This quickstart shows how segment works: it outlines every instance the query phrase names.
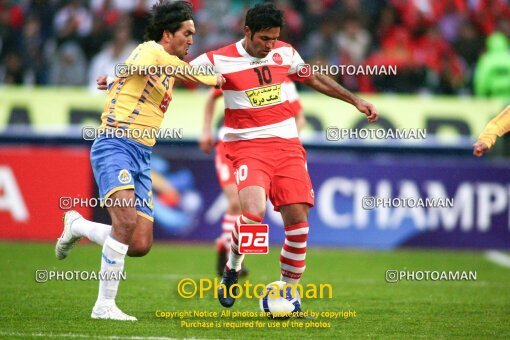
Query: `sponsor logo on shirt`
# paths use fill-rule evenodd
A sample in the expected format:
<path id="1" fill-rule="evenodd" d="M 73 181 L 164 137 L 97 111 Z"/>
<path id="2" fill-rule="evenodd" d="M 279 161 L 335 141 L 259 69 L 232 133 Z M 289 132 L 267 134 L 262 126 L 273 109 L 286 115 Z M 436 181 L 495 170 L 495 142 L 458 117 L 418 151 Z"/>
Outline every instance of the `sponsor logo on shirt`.
<path id="1" fill-rule="evenodd" d="M 272 85 L 260 88 L 249 90 L 245 92 L 249 99 L 252 106 L 255 107 L 259 107 L 272 104 L 281 102 L 281 84 L 275 84 L 277 85 Z"/>

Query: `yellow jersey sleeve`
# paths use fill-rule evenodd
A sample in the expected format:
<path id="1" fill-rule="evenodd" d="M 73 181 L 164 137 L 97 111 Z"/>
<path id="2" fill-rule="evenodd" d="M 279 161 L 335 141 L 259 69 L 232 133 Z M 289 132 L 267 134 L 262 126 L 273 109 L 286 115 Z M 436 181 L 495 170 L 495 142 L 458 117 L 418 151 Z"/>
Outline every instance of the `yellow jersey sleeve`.
<path id="1" fill-rule="evenodd" d="M 106 98 L 101 117 L 102 124 L 100 128 L 106 130 L 110 129 L 123 131 L 123 135 L 145 145 L 151 146 L 155 144 L 157 135 L 168 107 L 172 99 L 172 94 L 175 77 L 160 72 L 150 73 L 127 72 L 125 77 L 117 77 L 109 87 L 106 93 Z M 119 65 L 125 68 L 136 65 L 140 69 L 157 65 L 178 64 L 177 58 L 166 53 L 162 46 L 154 41 L 148 41 L 137 46 L 126 60 L 124 65 Z M 216 85 L 216 75 L 207 77 L 197 77 L 196 81 Z M 194 77 L 188 80 L 194 81 Z"/>
<path id="2" fill-rule="evenodd" d="M 155 136 L 159 130 L 163 119 L 172 98 L 173 86 L 176 78 L 197 82 L 208 85 L 216 85 L 217 81 L 215 74 L 210 75 L 194 74 L 190 72 L 167 74 L 159 71 L 154 73 L 127 72 L 126 77 L 117 77 L 108 89 L 102 116 L 102 123 L 101 128 L 106 129 L 124 130 L 127 137 L 135 140 L 145 145 L 151 146 L 155 144 Z M 125 67 L 135 66 L 139 69 L 149 69 L 154 66 L 172 66 L 177 70 L 185 70 L 192 67 L 175 56 L 169 55 L 162 46 L 154 41 L 148 41 L 135 48 L 125 62 Z"/>
<path id="3" fill-rule="evenodd" d="M 500 137 L 506 133 L 510 131 L 510 106 L 507 106 L 501 113 L 489 122 L 483 131 L 480 135 L 478 139 L 486 144 L 490 148 L 495 144 L 497 137 Z"/>

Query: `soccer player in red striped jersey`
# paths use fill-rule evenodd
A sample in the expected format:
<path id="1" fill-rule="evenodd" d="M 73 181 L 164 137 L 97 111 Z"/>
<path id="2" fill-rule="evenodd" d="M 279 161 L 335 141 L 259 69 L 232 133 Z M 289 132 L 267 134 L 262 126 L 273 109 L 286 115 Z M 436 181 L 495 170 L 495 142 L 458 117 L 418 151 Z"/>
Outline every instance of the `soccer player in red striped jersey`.
<path id="1" fill-rule="evenodd" d="M 234 169 L 231 161 L 226 157 L 225 146 L 223 140 L 223 126 L 218 133 L 218 140 L 215 142 L 212 132 L 212 119 L 214 115 L 214 109 L 216 101 L 223 96 L 222 89 L 212 88 L 205 105 L 203 130 L 199 142 L 200 149 L 208 155 L 215 148 L 215 167 L 219 184 L 227 200 L 227 208 L 221 224 L 222 232 L 220 236 L 216 240 L 216 246 L 218 255 L 217 260 L 217 271 L 219 276 L 222 276 L 231 246 L 231 236 L 236 221 L 241 214 L 241 209 L 235 179 Z M 289 101 L 295 116 L 296 124 L 299 132 L 306 122 L 295 84 L 290 79 L 286 78 L 282 85 L 282 91 L 286 92 Z M 243 266 L 239 276 L 246 276 L 248 273 L 246 266 Z"/>
<path id="2" fill-rule="evenodd" d="M 219 302 L 227 308 L 234 304 L 237 294 L 236 285 L 244 256 L 239 253 L 238 231 L 241 224 L 260 224 L 266 212 L 266 196 L 271 200 L 276 210 L 280 212 L 284 221 L 285 239 L 280 257 L 281 281 L 297 284 L 305 269 L 309 209 L 314 205 L 314 195 L 306 164 L 306 154 L 300 142 L 293 112 L 286 93 L 280 89 L 286 77 L 299 81 L 324 94 L 352 104 L 372 122 L 379 118 L 375 106 L 359 98 L 328 77 L 320 74 L 298 74 L 299 68 L 304 62 L 296 50 L 290 45 L 278 40 L 283 22 L 283 15 L 272 3 L 257 4 L 247 11 L 244 31 L 245 37 L 238 42 L 201 55 L 189 64 L 196 65 L 213 65 L 216 71 L 225 77 L 226 84 L 223 88 L 225 107 L 225 128 L 224 139 L 227 158 L 232 160 L 236 173 L 236 180 L 242 212 L 234 227 L 230 254 L 218 292 Z"/>

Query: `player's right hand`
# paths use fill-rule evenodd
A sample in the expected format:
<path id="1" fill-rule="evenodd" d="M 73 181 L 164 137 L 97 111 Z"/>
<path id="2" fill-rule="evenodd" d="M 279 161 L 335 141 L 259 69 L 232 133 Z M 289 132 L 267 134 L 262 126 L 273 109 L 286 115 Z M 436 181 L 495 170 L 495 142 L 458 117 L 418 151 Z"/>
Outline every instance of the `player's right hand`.
<path id="1" fill-rule="evenodd" d="M 214 146 L 214 139 L 210 131 L 204 131 L 200 137 L 199 142 L 199 146 L 201 150 L 202 151 L 207 154 L 210 154 L 211 151 Z"/>
<path id="2" fill-rule="evenodd" d="M 217 83 L 215 87 L 216 88 L 220 89 L 225 84 L 226 80 L 221 74 L 217 74 L 216 77 L 217 75 Z"/>
<path id="3" fill-rule="evenodd" d="M 355 103 L 355 107 L 361 112 L 364 113 L 367 117 L 368 121 L 372 123 L 377 121 L 379 116 L 379 114 L 377 110 L 374 105 L 362 99 L 358 99 L 360 100 Z"/>
<path id="4" fill-rule="evenodd" d="M 107 90 L 107 76 L 105 75 L 101 75 L 96 79 L 97 87 L 98 90 Z"/>
<path id="5" fill-rule="evenodd" d="M 477 157 L 481 157 L 482 156 L 489 151 L 489 149 L 487 145 L 485 143 L 481 141 L 477 141 L 473 146 L 473 155 Z"/>

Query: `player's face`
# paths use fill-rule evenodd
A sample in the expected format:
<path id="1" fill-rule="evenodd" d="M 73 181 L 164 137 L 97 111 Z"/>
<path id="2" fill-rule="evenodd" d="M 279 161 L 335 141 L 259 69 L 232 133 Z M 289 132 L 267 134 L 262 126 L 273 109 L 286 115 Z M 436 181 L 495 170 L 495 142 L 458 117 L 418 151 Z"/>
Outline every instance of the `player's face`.
<path id="1" fill-rule="evenodd" d="M 169 53 L 176 56 L 181 59 L 184 59 L 185 55 L 187 55 L 190 47 L 193 43 L 193 36 L 195 33 L 195 28 L 193 20 L 188 20 L 183 22 L 182 21 L 180 28 L 173 34 L 169 33 L 169 47 L 167 51 Z"/>
<path id="2" fill-rule="evenodd" d="M 276 27 L 264 30 L 259 31 L 252 36 L 251 30 L 246 26 L 245 31 L 246 49 L 249 54 L 255 57 L 260 58 L 264 58 L 270 53 L 274 46 L 280 34 L 280 28 Z"/>

